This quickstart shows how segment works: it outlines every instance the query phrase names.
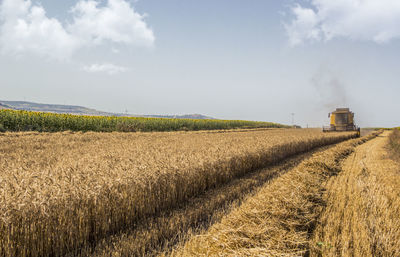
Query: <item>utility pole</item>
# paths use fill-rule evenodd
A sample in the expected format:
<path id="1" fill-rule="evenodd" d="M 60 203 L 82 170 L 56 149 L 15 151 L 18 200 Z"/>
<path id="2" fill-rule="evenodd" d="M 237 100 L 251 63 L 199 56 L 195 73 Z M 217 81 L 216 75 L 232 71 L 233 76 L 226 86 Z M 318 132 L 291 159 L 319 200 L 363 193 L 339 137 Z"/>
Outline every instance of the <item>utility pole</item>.
<path id="1" fill-rule="evenodd" d="M 294 117 L 295 113 L 291 113 L 292 119 L 292 125 L 294 128 Z"/>

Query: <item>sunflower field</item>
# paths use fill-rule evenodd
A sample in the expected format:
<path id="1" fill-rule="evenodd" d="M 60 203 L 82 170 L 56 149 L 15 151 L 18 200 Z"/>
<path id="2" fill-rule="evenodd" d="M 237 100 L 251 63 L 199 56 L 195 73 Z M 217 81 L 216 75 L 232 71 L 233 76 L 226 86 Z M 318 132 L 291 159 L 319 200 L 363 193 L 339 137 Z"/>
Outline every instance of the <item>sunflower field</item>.
<path id="1" fill-rule="evenodd" d="M 282 128 L 287 126 L 270 122 L 245 121 L 239 120 L 187 119 L 153 118 L 137 117 L 96 116 L 89 116 L 66 114 L 61 114 L 42 112 L 36 112 L 20 110 L 11 110 L 5 109 L 0 111 L 0 131 L 33 131 L 46 132 L 69 131 L 85 131 L 108 132 L 116 131 L 123 132 L 130 132 L 169 131 L 183 131 L 231 129 L 244 128 Z"/>

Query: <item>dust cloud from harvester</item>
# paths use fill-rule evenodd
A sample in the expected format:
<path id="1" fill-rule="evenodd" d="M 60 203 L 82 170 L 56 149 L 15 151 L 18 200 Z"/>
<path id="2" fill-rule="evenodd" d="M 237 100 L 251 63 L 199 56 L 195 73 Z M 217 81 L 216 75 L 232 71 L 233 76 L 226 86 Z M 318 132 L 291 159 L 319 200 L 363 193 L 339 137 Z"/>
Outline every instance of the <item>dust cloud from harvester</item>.
<path id="1" fill-rule="evenodd" d="M 331 71 L 321 66 L 312 77 L 310 80 L 310 82 L 315 90 L 319 98 L 317 101 L 318 108 L 323 107 L 326 112 L 333 110 L 338 107 L 344 107 L 348 105 L 348 98 L 346 90 L 345 83 L 337 76 Z"/>
<path id="2" fill-rule="evenodd" d="M 364 114 L 366 110 L 360 107 L 360 102 L 348 91 L 349 84 L 343 74 L 323 65 L 320 66 L 309 80 L 310 85 L 314 91 L 315 98 L 312 103 L 314 107 L 310 112 L 310 114 L 305 114 L 305 123 L 312 123 L 318 120 L 320 121 L 320 125 L 326 125 L 328 121 L 328 114 L 337 108 L 350 108 L 356 112 L 356 121 L 358 125 L 369 124 L 371 121 L 366 120 L 367 114 Z M 372 114 L 368 112 L 368 117 L 372 117 Z M 319 117 L 316 117 L 317 113 Z"/>

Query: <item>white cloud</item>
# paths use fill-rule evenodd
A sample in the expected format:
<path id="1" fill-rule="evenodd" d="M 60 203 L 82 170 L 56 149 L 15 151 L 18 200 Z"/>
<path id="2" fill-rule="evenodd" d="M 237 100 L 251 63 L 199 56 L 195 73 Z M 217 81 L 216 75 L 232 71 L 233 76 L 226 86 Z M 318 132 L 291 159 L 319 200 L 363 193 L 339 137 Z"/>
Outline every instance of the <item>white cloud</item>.
<path id="1" fill-rule="evenodd" d="M 289 38 L 290 44 L 295 45 L 300 44 L 306 41 L 327 41 L 339 37 L 347 38 L 352 40 L 373 41 L 379 43 L 384 43 L 400 37 L 400 1 L 396 0 L 319 0 L 310 0 L 311 8 L 302 7 L 298 4 L 291 8 L 295 18 L 290 23 L 285 25 Z"/>
<path id="2" fill-rule="evenodd" d="M 36 5 L 32 5 L 31 1 L 19 0 L 3 0 L 0 6 L 0 47 L 2 53 L 16 54 L 17 55 L 28 52 L 37 54 L 41 56 L 46 56 L 61 59 L 68 58 L 70 54 L 76 50 L 80 45 L 79 40 L 65 30 L 60 22 L 55 19 L 51 19 L 47 17 L 44 8 Z"/>
<path id="3" fill-rule="evenodd" d="M 3 0 L 0 4 L 0 49 L 3 54 L 24 55 L 22 54 L 29 53 L 61 60 L 68 59 L 78 50 L 85 47 L 90 47 L 105 43 L 117 44 L 149 46 L 153 45 L 155 38 L 153 32 L 144 21 L 145 15 L 141 15 L 136 12 L 126 0 L 108 0 L 104 7 L 99 7 L 98 1 L 88 0 L 80 0 L 72 9 L 72 21 L 69 25 L 65 26 L 57 19 L 48 17 L 43 7 L 34 3 L 30 0 Z"/>
<path id="4" fill-rule="evenodd" d="M 91 73 L 95 73 L 104 72 L 110 75 L 114 75 L 125 72 L 129 70 L 127 67 L 119 66 L 109 63 L 105 63 L 101 64 L 93 64 L 88 66 L 84 66 L 83 69 L 85 71 Z"/>
<path id="5" fill-rule="evenodd" d="M 107 6 L 99 7 L 98 2 L 91 0 L 85 1 L 81 0 L 71 9 L 74 16 L 74 23 L 68 27 L 72 33 L 89 42 L 97 43 L 101 43 L 105 41 L 110 41 L 112 42 L 147 46 L 152 45 L 155 39 L 153 32 L 147 25 L 144 20 L 145 15 L 138 14 L 129 3 L 124 0 L 108 0 Z"/>
<path id="6" fill-rule="evenodd" d="M 295 16 L 296 16 L 296 20 L 293 21 L 291 25 L 284 25 L 289 35 L 289 39 L 292 46 L 293 45 L 300 44 L 304 39 L 315 40 L 320 40 L 320 32 L 317 28 L 318 22 L 318 18 L 316 13 L 311 9 L 303 8 L 297 4 L 292 10 Z"/>

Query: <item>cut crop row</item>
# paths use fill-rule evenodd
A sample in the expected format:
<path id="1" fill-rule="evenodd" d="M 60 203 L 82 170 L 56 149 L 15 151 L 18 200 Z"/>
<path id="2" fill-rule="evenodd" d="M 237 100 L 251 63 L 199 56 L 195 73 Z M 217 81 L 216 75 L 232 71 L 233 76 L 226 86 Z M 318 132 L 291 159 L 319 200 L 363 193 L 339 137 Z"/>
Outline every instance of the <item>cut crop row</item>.
<path id="1" fill-rule="evenodd" d="M 330 177 L 341 171 L 341 161 L 354 151 L 355 147 L 377 136 L 371 135 L 363 138 L 357 139 L 342 143 L 325 151 L 317 153 L 311 158 L 275 180 L 261 189 L 255 196 L 250 198 L 238 208 L 225 217 L 220 222 L 215 224 L 206 232 L 198 236 L 194 236 L 184 245 L 169 254 L 174 257 L 189 256 L 308 256 L 313 245 L 310 245 L 312 233 L 324 205 L 323 196 L 324 188 L 323 183 Z"/>

